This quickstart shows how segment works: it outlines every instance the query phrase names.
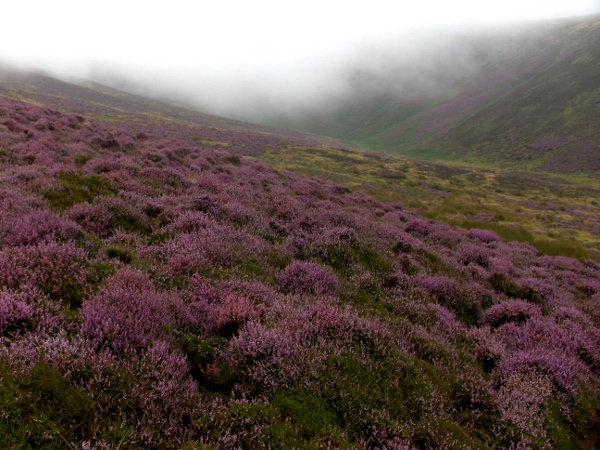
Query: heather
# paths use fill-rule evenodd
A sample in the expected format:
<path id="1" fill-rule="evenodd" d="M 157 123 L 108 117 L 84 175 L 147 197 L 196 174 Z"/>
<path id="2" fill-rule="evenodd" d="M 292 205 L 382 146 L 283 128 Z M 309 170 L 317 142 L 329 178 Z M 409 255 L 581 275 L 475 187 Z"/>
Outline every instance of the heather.
<path id="1" fill-rule="evenodd" d="M 134 124 L 121 127 L 86 117 L 0 97 L 0 443 L 3 448 L 399 448 L 590 448 L 598 444 L 600 352 L 600 265 L 595 261 L 545 255 L 528 243 L 507 241 L 491 230 L 463 229 L 421 217 L 401 202 L 386 203 L 339 185 L 273 168 L 246 155 L 234 142 L 245 142 L 243 134 L 226 147 L 208 129 L 206 138 L 188 139 L 164 125 L 136 130 Z"/>

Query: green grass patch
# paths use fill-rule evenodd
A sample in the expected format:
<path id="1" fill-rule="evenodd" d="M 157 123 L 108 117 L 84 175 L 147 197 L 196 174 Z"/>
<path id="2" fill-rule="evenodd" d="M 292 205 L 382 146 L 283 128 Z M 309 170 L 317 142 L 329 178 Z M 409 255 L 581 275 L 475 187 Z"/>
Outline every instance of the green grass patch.
<path id="1" fill-rule="evenodd" d="M 195 137 L 192 139 L 199 144 L 204 146 L 213 147 L 225 148 L 229 147 L 229 144 L 225 142 L 219 141 L 215 141 L 211 139 L 207 138 Z"/>
<path id="2" fill-rule="evenodd" d="M 98 196 L 114 196 L 117 191 L 106 178 L 96 175 L 87 175 L 85 176 L 72 173 L 62 173 L 56 177 L 61 186 L 56 190 L 48 190 L 43 193 L 44 198 L 49 201 L 51 207 L 57 209 L 63 210 L 71 207 L 75 204 L 85 202 L 91 202 Z"/>
<path id="3" fill-rule="evenodd" d="M 19 376 L 0 374 L 0 404 L 2 404 L 2 420 L 0 420 L 0 447 L 7 449 L 14 448 L 59 449 L 72 448 L 69 443 L 78 440 L 84 440 L 91 436 L 95 421 L 94 401 L 84 392 L 73 386 L 57 371 L 51 368 L 45 362 L 39 362 L 30 370 Z"/>

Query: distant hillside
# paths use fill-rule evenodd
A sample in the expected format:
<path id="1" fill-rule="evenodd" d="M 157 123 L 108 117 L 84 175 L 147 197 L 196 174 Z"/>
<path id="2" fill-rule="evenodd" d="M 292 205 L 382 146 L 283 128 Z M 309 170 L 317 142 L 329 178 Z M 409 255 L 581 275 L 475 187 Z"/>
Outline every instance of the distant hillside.
<path id="1" fill-rule="evenodd" d="M 309 135 L 305 133 L 253 124 L 204 113 L 182 106 L 135 95 L 100 84 L 85 80 L 76 80 L 62 81 L 50 75 L 22 71 L 9 67 L 0 65 L 0 94 L 16 99 L 46 106 L 74 114 L 81 114 L 87 117 L 152 134 L 156 132 L 156 126 L 169 125 L 160 128 L 165 137 L 185 138 L 202 144 L 228 148 L 247 155 L 260 153 L 269 148 L 275 148 L 293 143 L 297 145 L 316 145 L 327 144 L 345 148 L 345 145 L 333 139 Z"/>
<path id="2" fill-rule="evenodd" d="M 307 112 L 300 118 L 278 120 L 277 124 L 331 136 L 387 153 L 397 153 L 429 159 L 458 159 L 514 168 L 535 169 L 554 172 L 600 174 L 600 155 L 598 127 L 600 116 L 600 18 L 547 24 L 516 31 L 498 30 L 462 38 L 455 37 L 442 45 L 437 53 L 420 55 L 422 60 L 387 68 L 384 75 L 376 69 L 370 70 L 363 67 L 350 77 L 351 91 L 342 99 L 332 99 L 327 108 Z"/>

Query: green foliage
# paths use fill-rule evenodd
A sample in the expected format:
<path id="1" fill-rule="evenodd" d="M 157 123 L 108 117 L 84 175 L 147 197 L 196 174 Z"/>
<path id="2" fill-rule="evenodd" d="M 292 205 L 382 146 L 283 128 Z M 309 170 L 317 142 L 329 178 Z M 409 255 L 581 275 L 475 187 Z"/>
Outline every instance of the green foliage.
<path id="1" fill-rule="evenodd" d="M 289 418 L 296 429 L 303 439 L 314 440 L 320 436 L 325 435 L 325 436 L 338 426 L 336 413 L 327 402 L 321 397 L 316 395 L 312 392 L 302 389 L 292 391 L 280 394 L 275 397 L 272 403 L 278 408 L 284 418 Z"/>
<path id="2" fill-rule="evenodd" d="M 220 365 L 217 371 L 207 371 L 208 367 L 216 362 L 216 358 L 219 352 L 227 343 L 226 339 L 219 336 L 207 337 L 203 337 L 192 334 L 182 334 L 178 340 L 178 345 L 185 354 L 190 365 L 191 369 L 191 374 L 198 383 L 201 388 L 210 391 L 222 391 L 227 392 L 232 386 L 238 376 L 237 372 L 231 371 L 229 367 L 225 365 Z"/>
<path id="3" fill-rule="evenodd" d="M 311 245 L 307 255 L 304 257 L 312 257 L 323 263 L 328 265 L 333 268 L 336 272 L 346 277 L 351 275 L 354 265 L 359 265 L 373 274 L 384 276 L 390 273 L 392 267 L 385 257 L 368 245 L 360 244 L 354 244 L 346 242 L 333 242 L 321 241 Z"/>
<path id="4" fill-rule="evenodd" d="M 117 190 L 113 188 L 109 180 L 97 175 L 80 175 L 73 173 L 67 172 L 59 175 L 57 179 L 60 183 L 61 187 L 57 190 L 48 190 L 43 193 L 44 198 L 48 200 L 52 208 L 65 210 L 77 203 L 86 202 L 92 202 L 95 197 L 100 196 L 113 196 Z"/>
<path id="5" fill-rule="evenodd" d="M 595 257 L 589 253 L 579 242 L 568 239 L 553 239 L 541 238 L 535 240 L 533 244 L 541 253 L 553 256 L 566 256 L 578 259 L 582 261 L 587 259 Z"/>
<path id="6" fill-rule="evenodd" d="M 152 205 L 146 205 L 142 210 L 143 213 L 147 216 L 152 219 L 156 218 L 163 212 L 163 208 Z"/>
<path id="7" fill-rule="evenodd" d="M 133 258 L 132 254 L 127 250 L 115 247 L 110 247 L 106 249 L 106 254 L 109 258 L 113 259 L 117 259 L 124 263 L 128 264 L 132 262 Z"/>
<path id="8" fill-rule="evenodd" d="M 122 205 L 115 204 L 107 209 L 112 213 L 109 224 L 110 228 L 114 230 L 120 229 L 127 232 L 138 233 L 145 235 L 149 235 L 152 230 L 145 217 L 134 210 Z"/>
<path id="9" fill-rule="evenodd" d="M 86 163 L 94 158 L 94 156 L 90 154 L 78 154 L 73 157 L 73 160 L 77 165 L 82 166 L 86 164 Z"/>
<path id="10" fill-rule="evenodd" d="M 222 161 L 227 164 L 230 164 L 236 166 L 241 166 L 241 164 L 242 164 L 240 159 L 239 156 L 235 155 L 230 155 L 232 156 L 224 157 Z"/>
<path id="11" fill-rule="evenodd" d="M 2 416 L 0 420 L 0 447 L 5 448 L 58 449 L 72 448 L 69 443 L 78 440 L 83 440 L 91 435 L 94 425 L 95 412 L 93 400 L 84 392 L 69 384 L 61 374 L 43 362 L 39 362 L 22 376 L 4 375 L 0 377 L 0 404 L 2 404 Z"/>

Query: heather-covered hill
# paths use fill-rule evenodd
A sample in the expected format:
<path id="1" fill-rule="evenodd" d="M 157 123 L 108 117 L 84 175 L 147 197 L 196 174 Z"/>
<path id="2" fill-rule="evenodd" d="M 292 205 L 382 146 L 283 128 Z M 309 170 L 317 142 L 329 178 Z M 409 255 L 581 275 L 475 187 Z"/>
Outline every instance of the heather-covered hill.
<path id="1" fill-rule="evenodd" d="M 231 147 L 229 151 L 249 155 L 255 155 L 267 148 L 276 148 L 286 145 L 321 145 L 326 144 L 342 147 L 346 146 L 333 139 L 294 131 L 253 124 L 204 113 L 175 104 L 151 99 L 146 97 L 135 95 L 87 80 L 75 79 L 64 81 L 47 74 L 20 70 L 13 67 L 0 65 L 0 93 L 11 98 L 45 106 L 117 125 L 122 128 L 127 128 L 133 133 L 145 132 L 152 133 L 156 126 L 160 127 L 163 137 L 168 137 L 199 142 L 203 145 L 217 147 Z"/>
<path id="2" fill-rule="evenodd" d="M 373 66 L 359 67 L 350 78 L 351 89 L 341 98 L 333 98 L 327 103 L 296 117 L 274 118 L 273 123 L 335 137 L 357 145 L 388 153 L 401 154 L 424 159 L 456 159 L 508 168 L 541 170 L 545 172 L 599 174 L 600 170 L 600 153 L 598 129 L 600 114 L 598 83 L 600 79 L 600 18 L 591 18 L 532 25 L 519 30 L 495 29 L 461 37 L 450 35 L 430 53 L 428 47 L 407 61 L 380 70 L 378 60 Z"/>
<path id="3" fill-rule="evenodd" d="M 292 448 L 589 448 L 599 444 L 600 306 L 600 267 L 595 261 L 545 256 L 527 244 L 504 241 L 490 230 L 461 230 L 416 216 L 398 203 L 383 203 L 339 185 L 276 170 L 241 153 L 234 142 L 223 148 L 214 140 L 176 139 L 167 126 L 112 125 L 91 118 L 0 96 L 0 445 L 5 448 Z"/>

